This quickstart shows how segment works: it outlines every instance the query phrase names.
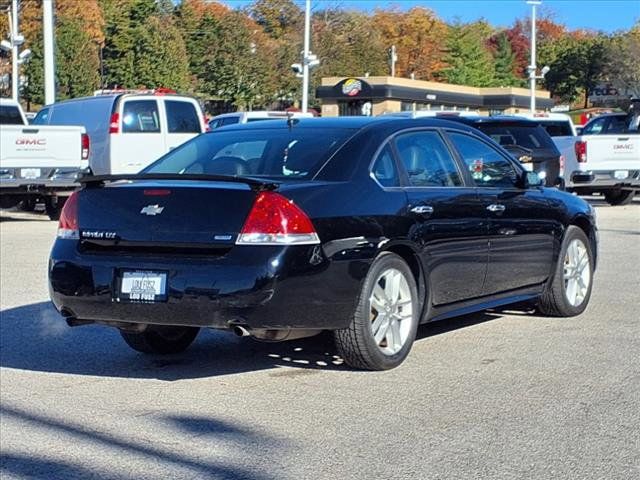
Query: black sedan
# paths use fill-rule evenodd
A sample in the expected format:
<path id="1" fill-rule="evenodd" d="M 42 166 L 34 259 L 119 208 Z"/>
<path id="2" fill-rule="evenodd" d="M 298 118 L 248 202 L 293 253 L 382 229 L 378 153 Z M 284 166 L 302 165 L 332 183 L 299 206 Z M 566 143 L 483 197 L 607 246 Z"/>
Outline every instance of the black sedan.
<path id="1" fill-rule="evenodd" d="M 82 188 L 67 199 L 48 266 L 51 300 L 70 326 L 97 323 L 118 328 L 129 346 L 146 353 L 177 353 L 187 348 L 202 327 L 230 330 L 259 339 L 277 341 L 333 331 L 339 353 L 352 367 L 377 370 L 395 367 L 407 357 L 420 323 L 518 302 L 535 302 L 542 313 L 559 316 L 579 315 L 588 305 L 597 255 L 597 231 L 593 209 L 580 198 L 544 186 L 535 172 L 528 172 L 492 139 L 465 125 L 437 119 L 414 120 L 383 118 L 294 119 L 228 127 L 201 135 L 165 155 L 138 175 L 84 176 Z"/>

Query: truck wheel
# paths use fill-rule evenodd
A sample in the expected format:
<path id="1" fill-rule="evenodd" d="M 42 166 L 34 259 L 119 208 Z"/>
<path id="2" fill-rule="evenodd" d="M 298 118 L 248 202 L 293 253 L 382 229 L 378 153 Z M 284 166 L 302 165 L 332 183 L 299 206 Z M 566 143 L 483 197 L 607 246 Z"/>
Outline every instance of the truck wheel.
<path id="1" fill-rule="evenodd" d="M 591 250 L 591 245 L 583 230 L 575 226 L 571 226 L 567 229 L 553 277 L 539 300 L 538 309 L 542 314 L 560 317 L 569 317 L 578 315 L 586 309 L 590 298 L 593 280 L 593 254 Z"/>
<path id="2" fill-rule="evenodd" d="M 146 330 L 140 333 L 133 333 L 120 330 L 120 334 L 128 345 L 133 349 L 140 352 L 148 354 L 169 354 L 180 353 L 187 349 L 195 339 L 200 328 L 192 327 L 164 326 L 149 326 Z"/>
<path id="3" fill-rule="evenodd" d="M 359 300 L 350 325 L 346 328 L 334 331 L 334 338 L 339 354 L 350 367 L 368 370 L 387 370 L 400 365 L 408 355 L 415 338 L 419 320 L 419 304 L 417 286 L 410 268 L 402 258 L 392 253 L 383 253 L 373 263 L 363 284 Z"/>
<path id="4" fill-rule="evenodd" d="M 66 201 L 66 197 L 56 197 L 58 198 L 47 197 L 45 200 L 45 210 L 51 221 L 58 221 L 63 207 Z"/>
<path id="5" fill-rule="evenodd" d="M 30 197 L 25 199 L 20 203 L 19 207 L 21 211 L 29 212 L 33 212 L 35 209 L 36 204 L 36 200 L 34 197 Z"/>
<path id="6" fill-rule="evenodd" d="M 615 206 L 626 205 L 630 203 L 633 199 L 636 191 L 630 190 L 612 190 L 604 193 L 605 199 L 610 205 Z"/>

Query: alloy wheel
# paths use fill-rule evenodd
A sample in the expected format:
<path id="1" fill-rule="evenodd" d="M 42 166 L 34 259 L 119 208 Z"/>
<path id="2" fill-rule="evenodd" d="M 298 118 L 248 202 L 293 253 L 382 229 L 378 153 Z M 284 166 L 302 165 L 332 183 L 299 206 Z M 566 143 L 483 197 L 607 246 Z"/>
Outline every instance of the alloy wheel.
<path id="1" fill-rule="evenodd" d="M 375 342 L 382 353 L 389 356 L 397 354 L 404 346 L 410 334 L 413 320 L 413 310 L 411 290 L 408 282 L 403 273 L 396 269 L 391 268 L 382 272 L 376 281 L 369 299 L 370 303 L 370 309 L 371 331 Z"/>
<path id="2" fill-rule="evenodd" d="M 564 261 L 564 288 L 566 299 L 573 307 L 577 307 L 581 305 L 585 299 L 588 291 L 591 279 L 590 262 L 589 254 L 587 249 L 583 242 L 579 239 L 573 239 L 569 244 L 566 251 Z"/>

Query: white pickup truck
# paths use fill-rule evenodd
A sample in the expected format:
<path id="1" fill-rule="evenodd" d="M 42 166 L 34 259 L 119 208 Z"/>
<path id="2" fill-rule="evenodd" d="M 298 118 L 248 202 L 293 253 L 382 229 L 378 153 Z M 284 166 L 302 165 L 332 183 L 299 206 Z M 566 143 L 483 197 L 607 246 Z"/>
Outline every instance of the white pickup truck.
<path id="1" fill-rule="evenodd" d="M 0 99 L 0 208 L 9 208 L 17 205 L 21 202 L 35 202 L 38 198 L 44 201 L 47 213 L 51 219 L 57 219 L 64 201 L 78 185 L 75 181 L 81 170 L 88 167 L 89 149 L 89 138 L 83 126 L 29 126 L 19 103 L 6 99 Z"/>
<path id="2" fill-rule="evenodd" d="M 636 117 L 622 113 L 615 113 L 598 116 L 585 125 L 581 136 L 576 138 L 575 148 L 577 168 L 568 174 L 573 186 L 572 190 L 580 194 L 602 193 L 609 204 L 614 205 L 624 205 L 630 203 L 635 195 L 640 189 L 640 134 Z"/>

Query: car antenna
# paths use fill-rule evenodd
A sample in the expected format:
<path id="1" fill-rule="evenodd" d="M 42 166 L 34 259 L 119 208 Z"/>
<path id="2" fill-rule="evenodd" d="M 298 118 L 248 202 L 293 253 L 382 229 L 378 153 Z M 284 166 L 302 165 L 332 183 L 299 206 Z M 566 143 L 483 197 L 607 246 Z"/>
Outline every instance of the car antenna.
<path id="1" fill-rule="evenodd" d="M 291 131 L 294 124 L 293 113 L 289 111 L 286 112 L 287 116 L 287 125 L 289 129 L 289 131 Z"/>

